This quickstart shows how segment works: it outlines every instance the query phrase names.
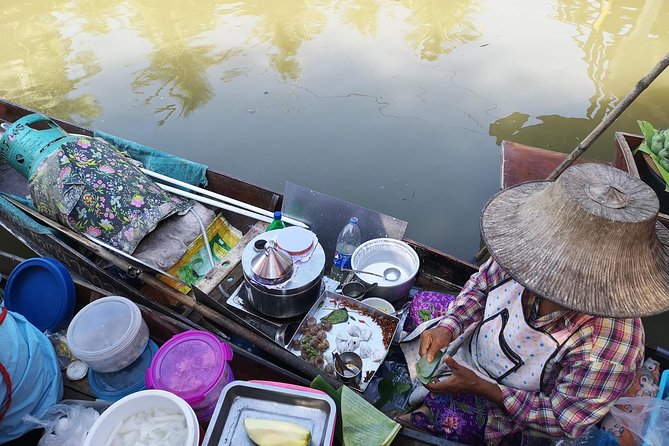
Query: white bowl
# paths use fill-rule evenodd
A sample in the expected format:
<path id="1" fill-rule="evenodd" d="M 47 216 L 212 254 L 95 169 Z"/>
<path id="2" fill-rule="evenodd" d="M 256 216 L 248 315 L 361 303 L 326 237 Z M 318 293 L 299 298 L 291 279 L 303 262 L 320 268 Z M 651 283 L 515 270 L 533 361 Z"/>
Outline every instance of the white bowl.
<path id="1" fill-rule="evenodd" d="M 369 297 L 361 301 L 365 304 L 375 308 L 384 313 L 390 315 L 396 311 L 393 305 L 384 299 L 376 297 Z"/>
<path id="2" fill-rule="evenodd" d="M 184 415 L 188 432 L 187 439 L 183 446 L 199 446 L 199 427 L 196 415 L 192 408 L 181 398 L 169 392 L 158 390 L 145 390 L 131 394 L 112 404 L 94 423 L 85 439 L 83 446 L 98 446 L 107 444 L 110 435 L 117 426 L 136 413 L 154 409 L 161 409 L 176 410 Z"/>

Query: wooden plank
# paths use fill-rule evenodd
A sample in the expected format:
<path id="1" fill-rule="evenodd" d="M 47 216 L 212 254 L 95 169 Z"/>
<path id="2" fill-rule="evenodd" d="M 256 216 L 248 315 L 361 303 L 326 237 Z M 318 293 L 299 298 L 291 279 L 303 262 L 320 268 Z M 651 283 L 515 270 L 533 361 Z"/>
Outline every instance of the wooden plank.
<path id="1" fill-rule="evenodd" d="M 500 177 L 501 187 L 503 189 L 516 184 L 528 181 L 536 181 L 545 180 L 562 161 L 566 158 L 567 154 L 507 141 L 503 141 L 501 151 L 501 173 Z M 575 161 L 575 164 L 591 162 L 610 164 L 606 162 L 582 157 Z"/>

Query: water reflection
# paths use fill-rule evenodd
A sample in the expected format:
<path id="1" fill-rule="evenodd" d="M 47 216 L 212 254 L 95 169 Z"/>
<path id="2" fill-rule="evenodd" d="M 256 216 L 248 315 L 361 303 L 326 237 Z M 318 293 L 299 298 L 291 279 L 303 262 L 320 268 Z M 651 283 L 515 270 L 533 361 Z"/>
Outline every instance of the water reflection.
<path id="1" fill-rule="evenodd" d="M 463 0 L 442 1 L 438 0 L 403 0 L 402 3 L 409 14 L 406 20 L 411 29 L 406 38 L 410 45 L 415 48 L 421 58 L 430 61 L 436 60 L 440 55 L 448 53 L 461 44 L 477 39 L 482 35 L 474 24 L 476 17 L 476 13 L 481 12 L 482 8 L 479 1 Z"/>
<path id="2" fill-rule="evenodd" d="M 669 2 L 657 1 L 640 2 L 635 0 L 617 1 L 607 0 L 597 3 L 587 0 L 557 0 L 554 18 L 574 26 L 575 32 L 571 40 L 583 51 L 582 59 L 586 64 L 588 76 L 592 83 L 593 91 L 582 117 L 566 117 L 554 115 L 532 117 L 522 112 L 514 112 L 490 124 L 490 135 L 496 137 L 497 144 L 506 139 L 568 151 L 577 145 L 581 137 L 585 137 L 632 89 L 638 80 L 648 72 L 666 53 L 669 40 Z M 650 116 L 660 117 L 659 122 L 669 120 L 669 114 L 656 99 L 662 95 L 651 97 L 640 96 L 629 110 L 637 110 L 636 118 L 628 115 L 619 119 L 619 123 L 625 120 L 633 122 L 637 119 L 646 119 Z M 669 92 L 666 76 L 656 79 L 655 92 Z M 606 141 L 611 141 L 613 129 L 600 138 Z M 633 124 L 626 127 L 627 131 L 634 131 L 637 127 Z"/>
<path id="3" fill-rule="evenodd" d="M 100 72 L 101 68 L 91 53 L 84 51 L 76 51 L 73 47 L 72 37 L 62 34 L 68 14 L 61 15 L 51 14 L 52 0 L 29 0 L 10 8 L 0 8 L 0 21 L 3 25 L 2 57 L 3 61 L 0 65 L 0 97 L 12 100 L 64 119 L 84 121 L 97 115 L 100 109 L 92 94 L 85 93 L 73 94 L 78 84 Z"/>

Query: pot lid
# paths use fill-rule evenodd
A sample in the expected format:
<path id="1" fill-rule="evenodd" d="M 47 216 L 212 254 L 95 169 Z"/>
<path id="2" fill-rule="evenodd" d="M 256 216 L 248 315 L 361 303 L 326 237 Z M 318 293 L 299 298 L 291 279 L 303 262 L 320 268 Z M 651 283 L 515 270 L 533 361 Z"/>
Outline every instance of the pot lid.
<path id="1" fill-rule="evenodd" d="M 289 289 L 295 289 L 304 286 L 309 286 L 315 280 L 322 276 L 325 265 L 326 258 L 325 253 L 320 243 L 317 243 L 307 260 L 301 260 L 293 266 L 295 270 L 290 278 Z M 244 275 L 247 279 L 254 281 L 255 274 L 252 268 L 253 262 L 259 253 L 255 246 L 256 242 L 264 241 L 268 242 L 276 236 L 272 233 L 282 230 L 277 230 L 259 234 L 250 241 L 245 247 L 242 254 L 242 264 Z M 258 282 L 257 285 L 263 285 Z M 260 253 L 264 252 L 261 249 Z"/>
<path id="2" fill-rule="evenodd" d="M 268 240 L 264 248 L 252 260 L 251 268 L 256 277 L 261 279 L 274 282 L 281 282 L 290 278 L 293 271 L 293 261 L 290 255 L 278 249 L 274 240 Z"/>

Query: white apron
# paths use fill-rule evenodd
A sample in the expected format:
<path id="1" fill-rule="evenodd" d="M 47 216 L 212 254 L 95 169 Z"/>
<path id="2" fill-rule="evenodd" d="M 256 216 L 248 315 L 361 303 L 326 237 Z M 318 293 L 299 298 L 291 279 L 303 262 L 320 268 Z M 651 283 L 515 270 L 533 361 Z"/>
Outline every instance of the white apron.
<path id="1" fill-rule="evenodd" d="M 540 391 L 543 372 L 549 360 L 555 356 L 564 343 L 583 322 L 592 316 L 583 315 L 573 326 L 552 335 L 528 325 L 523 314 L 522 295 L 525 288 L 514 280 L 508 280 L 490 291 L 488 295 L 483 319 L 474 330 L 463 333 L 462 338 L 453 341 L 463 344 L 453 356 L 455 361 L 471 369 L 485 380 L 529 391 Z"/>

